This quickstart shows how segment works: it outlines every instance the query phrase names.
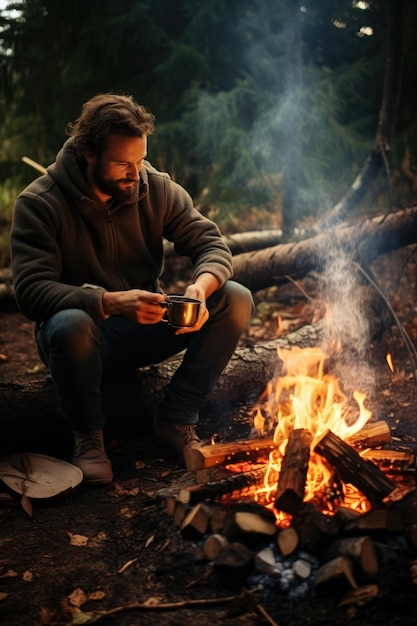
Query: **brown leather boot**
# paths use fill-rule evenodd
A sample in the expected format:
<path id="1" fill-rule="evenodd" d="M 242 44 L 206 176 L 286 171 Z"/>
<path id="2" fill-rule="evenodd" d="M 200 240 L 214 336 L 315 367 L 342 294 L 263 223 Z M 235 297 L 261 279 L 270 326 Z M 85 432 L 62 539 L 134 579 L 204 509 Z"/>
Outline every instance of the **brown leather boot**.
<path id="1" fill-rule="evenodd" d="M 84 476 L 84 482 L 89 485 L 101 485 L 111 483 L 113 479 L 113 472 L 111 463 L 105 452 L 103 437 L 103 429 L 87 432 L 73 431 L 73 437 L 74 449 L 72 463 L 81 469 Z"/>

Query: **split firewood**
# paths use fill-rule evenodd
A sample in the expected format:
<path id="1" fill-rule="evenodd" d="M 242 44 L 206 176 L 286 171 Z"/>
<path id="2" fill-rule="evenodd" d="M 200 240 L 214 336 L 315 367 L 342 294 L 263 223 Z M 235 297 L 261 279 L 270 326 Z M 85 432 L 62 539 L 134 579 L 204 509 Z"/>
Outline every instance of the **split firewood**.
<path id="1" fill-rule="evenodd" d="M 355 486 L 373 503 L 379 503 L 393 492 L 397 486 L 395 482 L 390 479 L 374 464 L 361 458 L 357 451 L 330 430 L 328 430 L 321 437 L 315 447 L 314 451 L 324 457 L 328 462 L 337 472 L 340 477 L 345 483 L 349 483 Z"/>
<path id="2" fill-rule="evenodd" d="M 340 530 L 337 521 L 331 516 L 322 513 L 309 503 L 304 503 L 292 520 L 292 525 L 299 535 L 299 539 L 300 547 L 312 553 L 320 553 L 334 540 Z"/>
<path id="3" fill-rule="evenodd" d="M 378 574 L 379 569 L 379 565 L 374 543 L 372 539 L 368 536 L 362 536 L 360 537 L 355 537 L 343 538 L 333 542 L 325 552 L 323 556 L 323 561 L 330 561 L 340 556 L 345 556 L 350 557 L 352 561 L 360 567 L 365 574 L 374 577 Z"/>
<path id="4" fill-rule="evenodd" d="M 229 543 L 226 537 L 218 533 L 211 535 L 204 541 L 203 546 L 203 553 L 207 560 L 212 561 L 216 560 L 219 556 L 221 552 Z"/>
<path id="5" fill-rule="evenodd" d="M 230 496 L 233 500 L 240 496 L 252 494 L 263 484 L 266 471 L 265 467 L 251 471 L 232 475 L 230 477 L 214 483 L 208 483 L 204 485 L 195 485 L 181 489 L 178 495 L 178 499 L 185 504 L 194 504 L 204 501 L 218 501 L 224 496 Z"/>
<path id="6" fill-rule="evenodd" d="M 181 528 L 188 511 L 187 506 L 182 503 L 178 501 L 175 502 L 175 507 L 173 519 L 174 524 L 177 528 Z"/>
<path id="7" fill-rule="evenodd" d="M 312 435 L 310 431 L 306 429 L 295 429 L 290 433 L 287 444 L 284 458 L 282 462 L 278 485 L 277 495 L 275 503 L 275 508 L 293 515 L 300 507 L 303 501 L 310 454 L 310 450 Z"/>
<path id="8" fill-rule="evenodd" d="M 378 421 L 376 422 L 368 422 L 356 433 L 350 437 L 346 438 L 346 442 L 351 446 L 355 448 L 362 448 L 375 447 L 387 444 L 391 442 L 391 431 L 389 425 L 384 421 Z"/>
<path id="9" fill-rule="evenodd" d="M 242 543 L 237 542 L 233 542 L 223 548 L 219 556 L 213 563 L 213 572 L 229 587 L 240 588 L 245 582 L 249 574 L 253 571 L 255 553 Z"/>
<path id="10" fill-rule="evenodd" d="M 275 515 L 271 510 L 255 503 L 241 503 L 235 505 L 229 510 L 225 520 L 224 535 L 231 541 L 239 541 L 246 544 L 255 545 L 266 538 L 269 540 L 275 535 L 277 531 Z"/>
<path id="11" fill-rule="evenodd" d="M 352 560 L 345 556 L 340 556 L 322 565 L 317 571 L 315 581 L 315 588 L 323 587 L 329 583 L 341 578 L 349 584 L 351 588 L 356 589 L 358 586 L 353 574 L 354 570 L 354 566 Z"/>
<path id="12" fill-rule="evenodd" d="M 361 530 L 385 530 L 391 532 L 399 533 L 403 532 L 405 527 L 403 517 L 400 511 L 393 509 L 375 507 L 353 520 L 346 526 L 346 530 L 360 529 Z"/>
<path id="13" fill-rule="evenodd" d="M 185 517 L 181 526 L 181 533 L 186 537 L 192 539 L 199 539 L 206 533 L 209 527 L 210 513 L 210 509 L 202 502 L 196 505 Z"/>
<path id="14" fill-rule="evenodd" d="M 276 542 L 282 556 L 285 558 L 291 554 L 296 550 L 299 545 L 300 540 L 299 535 L 295 528 L 291 526 L 282 529 L 278 533 Z"/>
<path id="15" fill-rule="evenodd" d="M 349 523 L 354 522 L 357 518 L 361 516 L 362 513 L 358 510 L 343 506 L 339 506 L 336 511 L 334 517 L 335 521 L 337 522 L 341 530 L 345 529 Z"/>
<path id="16" fill-rule="evenodd" d="M 267 438 L 242 440 L 233 442 L 218 443 L 213 445 L 205 445 L 187 448 L 184 452 L 184 459 L 186 467 L 188 471 L 195 471 L 212 467 L 243 462 L 257 463 L 261 460 L 267 460 L 269 454 L 276 446 L 272 437 Z"/>
<path id="17" fill-rule="evenodd" d="M 225 521 L 228 511 L 226 507 L 221 505 L 216 505 L 216 502 L 212 506 L 212 514 L 210 520 L 210 531 L 215 534 L 223 534 Z"/>

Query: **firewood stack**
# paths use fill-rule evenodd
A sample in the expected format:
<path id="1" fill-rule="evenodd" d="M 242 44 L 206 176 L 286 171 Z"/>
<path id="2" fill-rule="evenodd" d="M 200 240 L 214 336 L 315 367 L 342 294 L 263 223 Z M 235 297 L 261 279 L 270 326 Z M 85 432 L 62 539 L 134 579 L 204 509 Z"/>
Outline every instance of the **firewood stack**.
<path id="1" fill-rule="evenodd" d="M 391 441 L 390 431 L 385 421 L 368 424 L 350 440 L 344 441 L 329 431 L 325 432 L 314 447 L 314 453 L 322 456 L 333 471 L 333 483 L 341 486 L 329 507 L 321 507 L 322 498 L 304 501 L 306 477 L 310 453 L 311 435 L 303 429 L 294 430 L 288 442 L 277 483 L 278 487 L 271 504 L 265 505 L 261 497 L 270 454 L 274 449 L 273 439 L 266 438 L 196 447 L 187 450 L 185 456 L 187 470 L 195 477 L 195 483 L 182 488 L 167 499 L 167 510 L 184 537 L 197 543 L 216 574 L 227 586 L 258 584 L 275 587 L 295 597 L 305 595 L 310 589 L 334 596 L 335 590 L 341 605 L 359 605 L 369 601 L 379 593 L 378 583 L 387 562 L 384 553 L 393 537 L 401 537 L 410 566 L 409 584 L 416 584 L 414 571 L 417 560 L 417 498 L 415 490 L 416 456 L 411 450 L 392 450 L 387 448 Z M 362 494 L 367 506 L 358 511 L 344 503 L 344 487 L 352 485 Z"/>

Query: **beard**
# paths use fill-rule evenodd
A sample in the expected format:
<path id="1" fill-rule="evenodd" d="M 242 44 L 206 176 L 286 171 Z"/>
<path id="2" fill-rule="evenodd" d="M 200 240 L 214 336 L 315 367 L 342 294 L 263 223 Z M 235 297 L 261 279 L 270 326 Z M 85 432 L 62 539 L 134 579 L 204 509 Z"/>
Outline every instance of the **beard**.
<path id="1" fill-rule="evenodd" d="M 139 181 L 128 179 L 120 179 L 111 181 L 104 179 L 101 173 L 100 167 L 97 163 L 92 172 L 94 182 L 99 190 L 103 193 L 112 197 L 114 201 L 133 202 L 138 200 L 139 188 Z M 123 183 L 132 183 L 126 188 Z"/>

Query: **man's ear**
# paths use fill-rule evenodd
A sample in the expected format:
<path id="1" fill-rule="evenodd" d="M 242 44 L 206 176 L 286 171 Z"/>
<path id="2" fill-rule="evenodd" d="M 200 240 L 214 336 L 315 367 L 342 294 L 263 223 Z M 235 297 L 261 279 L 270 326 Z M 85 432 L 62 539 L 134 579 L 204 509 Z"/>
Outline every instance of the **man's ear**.
<path id="1" fill-rule="evenodd" d="M 95 153 L 92 151 L 87 149 L 85 150 L 84 151 L 84 158 L 86 159 L 87 163 L 92 163 L 95 161 L 96 157 Z"/>

